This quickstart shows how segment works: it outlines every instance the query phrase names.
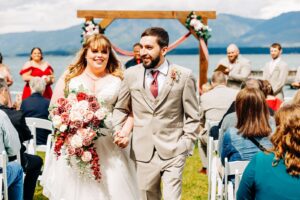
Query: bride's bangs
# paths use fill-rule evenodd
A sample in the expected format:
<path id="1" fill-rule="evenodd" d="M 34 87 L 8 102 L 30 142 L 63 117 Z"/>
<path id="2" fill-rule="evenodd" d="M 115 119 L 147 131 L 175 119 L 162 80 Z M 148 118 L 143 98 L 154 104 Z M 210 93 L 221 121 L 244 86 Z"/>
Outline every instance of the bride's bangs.
<path id="1" fill-rule="evenodd" d="M 90 47 L 92 50 L 96 50 L 107 53 L 109 49 L 109 45 L 105 39 L 101 38 L 96 40 L 95 40 L 91 42 Z"/>

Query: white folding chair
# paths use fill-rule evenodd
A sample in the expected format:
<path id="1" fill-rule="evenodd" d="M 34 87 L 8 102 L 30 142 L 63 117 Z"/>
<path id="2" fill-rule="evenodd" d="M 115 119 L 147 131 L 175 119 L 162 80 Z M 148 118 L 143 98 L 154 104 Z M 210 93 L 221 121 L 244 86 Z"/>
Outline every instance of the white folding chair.
<path id="1" fill-rule="evenodd" d="M 249 162 L 250 161 L 236 161 L 228 162 L 228 158 L 226 156 L 225 161 L 224 175 L 225 177 L 225 187 L 224 185 L 225 191 L 225 200 L 230 199 L 235 199 L 236 194 L 237 190 L 238 190 L 240 177 L 241 177 L 245 169 Z M 233 190 L 233 186 L 232 182 L 230 185 L 228 182 L 228 176 L 230 176 L 231 175 L 235 175 L 235 185 Z M 228 195 L 229 193 L 230 195 L 230 196 Z"/>
<path id="2" fill-rule="evenodd" d="M 218 144 L 218 140 L 213 140 L 213 137 L 209 137 L 208 142 L 208 148 L 207 152 L 208 156 L 208 199 L 211 200 L 215 200 L 217 196 L 218 198 L 221 196 L 220 193 L 219 184 L 222 184 L 221 178 L 218 172 L 218 168 L 217 165 L 219 158 L 220 160 L 217 150 Z M 217 185 L 218 187 L 218 193 L 216 197 Z"/>
<path id="3" fill-rule="evenodd" d="M 31 133 L 33 136 L 34 137 L 30 140 L 28 145 L 27 146 L 27 153 L 35 155 L 37 150 L 38 151 L 46 152 L 46 145 L 36 145 L 36 129 L 38 128 L 43 129 L 50 130 L 53 135 L 53 129 L 52 122 L 48 120 L 37 118 L 30 117 L 26 117 L 25 119 L 27 125 L 31 131 Z"/>
<path id="4" fill-rule="evenodd" d="M 0 183 L 1 195 L 1 199 L 8 200 L 8 191 L 7 174 L 7 156 L 5 151 L 3 151 L 1 155 L 0 153 L 0 166 L 2 169 L 2 173 L 0 173 Z M 2 187 L 3 188 L 3 189 L 4 190 L 2 194 Z M 3 186 L 2 186 L 2 182 L 3 182 Z M 4 197 L 3 199 L 3 195 L 4 193 Z"/>

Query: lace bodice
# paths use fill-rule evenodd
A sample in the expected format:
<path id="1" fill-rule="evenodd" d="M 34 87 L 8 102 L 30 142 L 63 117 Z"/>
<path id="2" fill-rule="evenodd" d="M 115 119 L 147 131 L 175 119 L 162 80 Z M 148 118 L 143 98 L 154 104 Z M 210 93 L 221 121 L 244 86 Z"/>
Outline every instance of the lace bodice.
<path id="1" fill-rule="evenodd" d="M 84 90 L 91 94 L 95 95 L 98 99 L 104 100 L 105 105 L 109 111 L 112 111 L 113 107 L 116 102 L 120 88 L 121 83 L 121 79 L 110 74 L 103 77 L 99 78 L 96 79 L 91 77 L 84 72 L 84 73 L 72 79 L 71 80 L 69 84 L 69 91 L 74 90 L 76 91 L 82 87 L 84 88 Z"/>

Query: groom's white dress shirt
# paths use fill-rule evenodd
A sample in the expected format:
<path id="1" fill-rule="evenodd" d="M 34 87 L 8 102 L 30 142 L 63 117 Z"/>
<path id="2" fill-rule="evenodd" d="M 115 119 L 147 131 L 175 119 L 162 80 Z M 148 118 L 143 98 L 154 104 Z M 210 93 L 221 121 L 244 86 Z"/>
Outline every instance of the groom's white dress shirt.
<path id="1" fill-rule="evenodd" d="M 167 60 L 165 59 L 164 63 L 156 69 L 146 69 L 145 77 L 145 81 L 148 88 L 150 88 L 150 86 L 153 81 L 153 75 L 152 77 L 151 71 L 155 71 L 157 70 L 161 73 L 159 73 L 157 78 L 158 84 L 158 95 L 162 89 L 162 88 L 167 77 L 168 72 L 168 68 L 169 68 Z"/>

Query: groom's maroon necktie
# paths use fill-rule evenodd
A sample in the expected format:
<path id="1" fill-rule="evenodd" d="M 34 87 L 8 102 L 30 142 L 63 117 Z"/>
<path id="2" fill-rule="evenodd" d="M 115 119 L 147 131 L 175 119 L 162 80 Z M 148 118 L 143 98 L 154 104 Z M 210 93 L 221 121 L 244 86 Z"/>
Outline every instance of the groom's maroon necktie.
<path id="1" fill-rule="evenodd" d="M 153 80 L 150 86 L 150 90 L 152 94 L 154 97 L 155 99 L 158 95 L 158 82 L 157 78 L 159 73 L 159 70 L 154 71 L 153 69 L 151 72 L 151 73 L 153 77 Z"/>

